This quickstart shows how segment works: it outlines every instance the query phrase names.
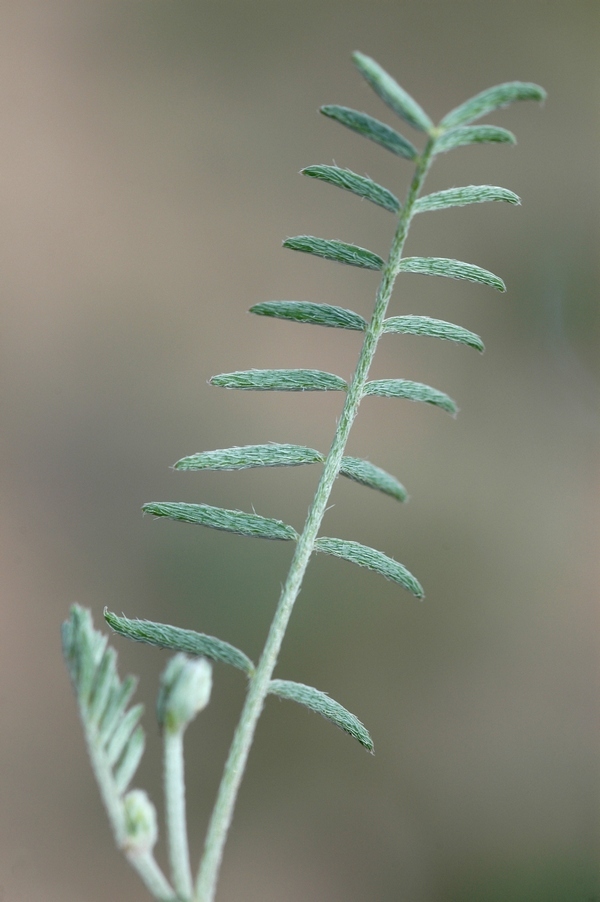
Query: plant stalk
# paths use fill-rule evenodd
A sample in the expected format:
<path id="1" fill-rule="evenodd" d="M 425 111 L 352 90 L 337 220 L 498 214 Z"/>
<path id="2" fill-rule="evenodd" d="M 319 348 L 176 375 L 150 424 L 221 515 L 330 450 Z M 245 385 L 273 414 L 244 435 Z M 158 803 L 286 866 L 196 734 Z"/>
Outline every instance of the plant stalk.
<path id="1" fill-rule="evenodd" d="M 359 407 L 391 297 L 411 219 L 414 203 L 419 194 L 431 162 L 434 140 L 432 136 L 419 159 L 398 223 L 387 262 L 384 266 L 372 317 L 366 332 L 356 369 L 348 388 L 344 406 L 303 531 L 299 539 L 259 663 L 249 682 L 247 695 L 226 763 L 207 834 L 196 883 L 195 902 L 214 902 L 221 861 L 239 790 L 258 720 L 261 714 L 287 626 L 315 545 L 333 486 L 339 472 L 347 441 Z"/>
<path id="2" fill-rule="evenodd" d="M 180 900 L 191 900 L 193 893 L 193 883 L 190 862 L 186 815 L 184 764 L 183 742 L 184 738 L 184 727 L 174 730 L 164 727 L 164 781 L 166 816 L 171 874 L 175 890 Z"/>

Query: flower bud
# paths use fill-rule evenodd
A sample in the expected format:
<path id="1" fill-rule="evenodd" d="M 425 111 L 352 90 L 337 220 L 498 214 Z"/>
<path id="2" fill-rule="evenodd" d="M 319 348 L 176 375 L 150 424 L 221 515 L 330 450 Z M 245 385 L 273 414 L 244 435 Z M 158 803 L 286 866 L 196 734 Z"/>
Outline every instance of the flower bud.
<path id="1" fill-rule="evenodd" d="M 212 667 L 205 658 L 190 658 L 180 652 L 170 660 L 162 674 L 157 703 L 157 717 L 161 728 L 174 732 L 184 729 L 209 702 L 212 684 Z"/>
<path id="2" fill-rule="evenodd" d="M 158 833 L 156 809 L 144 790 L 135 789 L 127 793 L 123 800 L 125 817 L 125 829 L 126 833 L 125 846 L 127 851 L 137 853 L 144 853 L 152 850 L 157 841 Z"/>

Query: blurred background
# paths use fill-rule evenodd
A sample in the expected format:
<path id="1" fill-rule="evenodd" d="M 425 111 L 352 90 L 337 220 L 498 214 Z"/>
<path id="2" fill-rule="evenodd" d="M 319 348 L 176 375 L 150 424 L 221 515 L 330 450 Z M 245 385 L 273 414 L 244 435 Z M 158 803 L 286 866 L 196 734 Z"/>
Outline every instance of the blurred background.
<path id="1" fill-rule="evenodd" d="M 399 279 L 390 312 L 438 315 L 482 333 L 487 352 L 397 335 L 383 339 L 372 375 L 418 379 L 450 393 L 462 409 L 457 421 L 426 405 L 372 398 L 364 403 L 348 449 L 396 473 L 412 495 L 405 507 L 345 480 L 335 489 L 324 532 L 372 544 L 402 561 L 426 587 L 423 604 L 383 579 L 330 557 L 312 562 L 276 674 L 316 685 L 357 713 L 375 737 L 375 758 L 330 725 L 294 705 L 270 700 L 259 728 L 225 858 L 218 902 L 531 902 L 600 901 L 598 724 L 599 354 L 598 164 L 600 7 L 596 1 L 544 2 L 265 0 L 23 0 L 0 7 L 1 406 L 0 898 L 5 902 L 92 902 L 149 897 L 114 846 L 90 769 L 60 648 L 59 628 L 73 601 L 89 607 L 102 628 L 102 608 L 209 632 L 258 657 L 291 555 L 291 547 L 141 517 L 140 505 L 149 500 L 201 501 L 276 516 L 300 529 L 319 474 L 316 467 L 223 474 L 174 473 L 169 466 L 194 451 L 265 441 L 293 442 L 328 450 L 341 396 L 234 393 L 206 385 L 213 374 L 252 367 L 302 366 L 351 375 L 360 343 L 359 334 L 287 324 L 246 315 L 253 302 L 285 298 L 340 304 L 369 317 L 378 276 L 280 249 L 284 236 L 306 233 L 355 242 L 386 256 L 394 222 L 387 212 L 297 174 L 302 166 L 333 161 L 379 180 L 403 197 L 412 166 L 316 114 L 323 102 L 352 106 L 395 123 L 350 63 L 353 49 L 375 56 L 435 119 L 491 84 L 517 79 L 539 82 L 549 91 L 546 105 L 517 104 L 490 120 L 517 132 L 518 147 L 461 148 L 438 159 L 426 190 L 476 183 L 504 185 L 522 196 L 523 207 L 491 204 L 422 216 L 413 225 L 406 253 L 455 257 L 487 267 L 506 279 L 507 295 L 469 284 L 407 275 Z M 187 735 L 191 843 L 195 861 L 245 688 L 240 673 L 216 666 L 213 701 Z M 115 638 L 122 673 L 140 673 L 148 748 L 137 780 L 161 806 L 160 746 L 152 708 L 165 653 Z"/>

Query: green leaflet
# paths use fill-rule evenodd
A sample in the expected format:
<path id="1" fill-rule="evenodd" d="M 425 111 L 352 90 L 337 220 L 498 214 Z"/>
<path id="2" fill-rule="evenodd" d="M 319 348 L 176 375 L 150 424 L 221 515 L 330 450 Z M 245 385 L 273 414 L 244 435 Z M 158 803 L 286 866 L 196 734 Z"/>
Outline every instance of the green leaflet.
<path id="1" fill-rule="evenodd" d="M 433 129 L 433 123 L 417 102 L 375 61 L 362 53 L 356 52 L 353 55 L 353 61 L 363 76 L 379 97 L 399 116 L 415 128 L 429 134 Z"/>
<path id="2" fill-rule="evenodd" d="M 324 460 L 323 456 L 316 450 L 299 445 L 270 443 L 261 445 L 250 445 L 197 453 L 179 460 L 173 467 L 177 470 L 236 470 L 259 467 L 282 466 L 294 466 L 319 462 Z"/>
<path id="3" fill-rule="evenodd" d="M 507 289 L 504 283 L 497 275 L 475 265 L 447 258 L 427 257 L 406 257 L 401 260 L 398 267 L 399 271 L 448 277 L 455 279 L 460 279 L 483 284 L 503 292 Z"/>
<path id="4" fill-rule="evenodd" d="M 315 165 L 304 168 L 301 172 L 310 177 L 318 179 L 351 192 L 359 197 L 367 199 L 391 212 L 396 213 L 400 210 L 400 202 L 389 190 L 367 177 L 359 175 L 350 170 L 328 165 Z"/>
<path id="5" fill-rule="evenodd" d="M 384 260 L 376 254 L 361 247 L 336 240 L 330 240 L 309 236 L 296 236 L 283 241 L 283 247 L 311 254 L 329 260 L 372 270 L 381 270 L 384 265 Z"/>
<path id="6" fill-rule="evenodd" d="M 433 153 L 438 154 L 446 152 L 457 147 L 486 143 L 504 143 L 515 144 L 516 140 L 513 134 L 506 129 L 487 125 L 471 126 L 457 127 L 441 134 L 435 143 Z"/>
<path id="7" fill-rule="evenodd" d="M 440 127 L 447 128 L 462 125 L 482 117 L 493 111 L 516 101 L 527 100 L 543 101 L 546 97 L 546 90 L 535 84 L 515 81 L 501 84 L 485 90 L 471 98 L 448 113 L 440 122 Z"/>
<path id="8" fill-rule="evenodd" d="M 142 510 L 153 515 L 187 523 L 205 526 L 246 536 L 280 540 L 297 540 L 298 535 L 292 527 L 278 520 L 235 510 L 229 510 L 204 504 L 192 504 L 177 502 L 155 502 L 142 505 Z"/>
<path id="9" fill-rule="evenodd" d="M 321 715 L 354 738 L 370 752 L 373 753 L 373 742 L 369 733 L 361 722 L 349 711 L 325 693 L 312 687 L 300 683 L 277 679 L 270 681 L 268 693 L 281 698 L 291 700 L 303 705 L 312 711 Z"/>
<path id="10" fill-rule="evenodd" d="M 360 458 L 345 456 L 341 461 L 340 474 L 349 478 L 367 487 L 378 490 L 400 501 L 406 501 L 407 493 L 403 485 L 394 477 L 370 462 Z"/>
<path id="11" fill-rule="evenodd" d="M 424 316 L 407 315 L 387 318 L 384 322 L 383 332 L 392 333 L 402 333 L 432 337 L 449 340 L 465 344 L 483 352 L 484 346 L 480 337 L 474 333 L 461 327 L 445 321 Z"/>
<path id="12" fill-rule="evenodd" d="M 114 770 L 114 782 L 117 793 L 123 795 L 126 791 L 132 780 L 137 770 L 145 749 L 145 735 L 142 727 L 138 726 L 131 734 L 126 743 L 122 754 Z M 140 717 L 143 712 L 143 707 L 139 705 L 140 711 Z"/>
<path id="13" fill-rule="evenodd" d="M 390 152 L 405 159 L 414 160 L 418 157 L 418 152 L 412 143 L 386 124 L 364 113 L 346 107 L 334 105 L 327 105 L 320 108 L 322 114 L 338 122 L 353 131 L 368 138 Z"/>
<path id="14" fill-rule="evenodd" d="M 137 726 L 143 712 L 143 705 L 136 705 L 125 713 L 106 746 L 106 757 L 110 767 L 114 768 L 124 752 Z"/>
<path id="15" fill-rule="evenodd" d="M 387 397 L 403 398 L 414 401 L 422 401 L 441 408 L 452 415 L 456 415 L 457 407 L 455 403 L 448 395 L 425 384 L 401 379 L 384 379 L 367 382 L 365 387 L 364 396 L 373 395 Z"/>
<path id="16" fill-rule="evenodd" d="M 62 641 L 63 653 L 77 698 L 80 716 L 89 752 L 98 778 L 100 790 L 118 839 L 124 842 L 126 831 L 123 797 L 136 771 L 144 751 L 145 741 L 143 729 L 138 725 L 143 711 L 142 704 L 126 709 L 138 681 L 130 676 L 121 684 L 116 667 L 116 652 L 107 646 L 107 638 L 94 629 L 90 612 L 77 605 L 73 605 L 68 619 L 62 624 Z"/>
<path id="17" fill-rule="evenodd" d="M 424 593 L 420 584 L 416 579 L 403 565 L 379 551 L 354 541 L 343 540 L 336 538 L 323 537 L 316 540 L 315 545 L 315 550 L 348 560 L 361 566 L 379 573 L 388 579 L 401 585 L 414 595 L 420 599 L 424 597 Z"/>
<path id="18" fill-rule="evenodd" d="M 257 304 L 250 308 L 250 312 L 259 315 L 305 323 L 365 332 L 368 324 L 364 318 L 350 310 L 332 305 L 293 301 L 271 301 Z"/>
<path id="19" fill-rule="evenodd" d="M 106 707 L 100 721 L 99 727 L 102 734 L 110 736 L 124 713 L 137 685 L 137 679 L 131 676 L 127 676 L 124 680 L 120 688 L 111 688 Z"/>
<path id="20" fill-rule="evenodd" d="M 483 185 L 481 186 L 470 186 L 448 189 L 433 193 L 417 199 L 413 207 L 413 212 L 418 213 L 490 201 L 502 201 L 514 204 L 520 204 L 520 198 L 512 191 L 499 187 Z"/>
<path id="21" fill-rule="evenodd" d="M 254 666 L 251 660 L 239 649 L 220 639 L 190 630 L 145 620 L 131 619 L 114 614 L 105 608 L 104 613 L 105 620 L 114 631 L 125 637 L 160 648 L 168 649 L 196 656 L 204 656 L 214 661 L 231 665 L 251 677 L 254 671 Z"/>
<path id="22" fill-rule="evenodd" d="M 233 389 L 252 390 L 299 391 L 326 391 L 330 390 L 347 391 L 347 382 L 337 375 L 317 370 L 291 369 L 279 369 L 277 370 L 251 370 L 217 375 L 209 380 L 212 385 Z"/>

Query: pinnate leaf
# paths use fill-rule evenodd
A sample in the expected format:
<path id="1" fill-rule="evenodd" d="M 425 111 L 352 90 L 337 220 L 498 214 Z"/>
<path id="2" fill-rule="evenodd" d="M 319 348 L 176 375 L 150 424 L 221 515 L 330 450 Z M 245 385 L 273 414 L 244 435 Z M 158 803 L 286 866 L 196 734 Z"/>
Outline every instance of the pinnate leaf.
<path id="1" fill-rule="evenodd" d="M 455 148 L 474 144 L 495 143 L 502 143 L 515 144 L 516 140 L 513 134 L 506 129 L 488 125 L 460 126 L 449 130 L 443 133 L 437 139 L 432 153 L 437 154 L 443 153 Z"/>
<path id="2" fill-rule="evenodd" d="M 373 59 L 356 51 L 353 55 L 353 61 L 363 76 L 379 97 L 400 117 L 416 129 L 428 133 L 433 129 L 433 123 L 417 102 Z"/>
<path id="3" fill-rule="evenodd" d="M 291 700 L 303 705 L 312 711 L 321 715 L 354 738 L 370 752 L 373 753 L 373 743 L 369 733 L 361 722 L 349 711 L 325 693 L 312 687 L 299 683 L 285 680 L 275 679 L 269 683 L 269 694 L 275 695 L 281 698 Z"/>
<path id="4" fill-rule="evenodd" d="M 499 187 L 484 185 L 480 186 L 468 186 L 443 190 L 417 199 L 413 207 L 413 212 L 418 213 L 443 209 L 477 203 L 492 201 L 502 201 L 512 204 L 520 204 L 520 198 L 512 191 Z"/>
<path id="5" fill-rule="evenodd" d="M 365 198 L 393 213 L 397 213 L 400 208 L 400 202 L 389 190 L 367 177 L 359 175 L 350 170 L 328 165 L 313 165 L 303 169 L 302 174 L 328 183 L 348 191 L 360 197 Z"/>
<path id="6" fill-rule="evenodd" d="M 445 321 L 424 316 L 407 315 L 403 316 L 391 317 L 384 321 L 384 332 L 410 334 L 444 339 L 465 344 L 483 353 L 484 346 L 480 337 L 474 333 L 461 327 Z"/>
<path id="7" fill-rule="evenodd" d="M 440 276 L 483 284 L 503 292 L 507 289 L 504 282 L 497 276 L 489 271 L 472 264 L 447 258 L 427 257 L 406 257 L 401 260 L 398 269 L 400 271 L 421 274 Z"/>
<path id="8" fill-rule="evenodd" d="M 323 239 L 304 235 L 286 239 L 283 243 L 283 247 L 317 256 L 329 260 L 372 270 L 381 270 L 384 265 L 384 260 L 373 252 L 361 247 L 336 240 Z"/>
<path id="9" fill-rule="evenodd" d="M 221 374 L 210 379 L 211 384 L 229 389 L 277 391 L 326 391 L 330 390 L 345 391 L 348 387 L 346 381 L 337 375 L 317 370 L 295 369 L 278 369 L 276 370 L 252 370 Z"/>
<path id="10" fill-rule="evenodd" d="M 235 510 L 230 510 L 203 504 L 191 504 L 179 502 L 156 502 L 143 505 L 142 510 L 155 516 L 197 525 L 201 525 L 246 536 L 280 540 L 296 540 L 299 536 L 292 527 L 278 520 Z"/>
<path id="11" fill-rule="evenodd" d="M 402 398 L 414 401 L 422 401 L 441 408 L 452 415 L 457 414 L 457 408 L 455 403 L 448 395 L 425 384 L 401 379 L 384 379 L 369 381 L 365 386 L 364 395 L 372 395 L 397 398 Z"/>
<path id="12" fill-rule="evenodd" d="M 516 101 L 529 100 L 543 101 L 546 96 L 546 91 L 537 84 L 516 81 L 501 84 L 485 90 L 471 98 L 448 113 L 440 122 L 440 127 L 448 128 L 465 124 L 473 121 Z"/>
<path id="13" fill-rule="evenodd" d="M 401 564 L 382 552 L 354 541 L 344 540 L 336 538 L 323 537 L 316 540 L 314 550 L 339 557 L 381 574 L 386 578 L 401 585 L 418 598 L 424 598 L 424 593 L 420 584 L 412 574 Z"/>
<path id="14" fill-rule="evenodd" d="M 254 671 L 254 664 L 242 651 L 220 639 L 190 630 L 145 620 L 131 619 L 117 615 L 105 609 L 104 614 L 105 620 L 114 631 L 127 638 L 157 647 L 185 653 L 189 655 L 206 657 L 216 662 L 228 664 L 251 676 Z"/>
<path id="15" fill-rule="evenodd" d="M 288 444 L 269 443 L 260 445 L 250 445 L 197 453 L 179 460 L 173 467 L 177 470 L 237 470 L 250 468 L 276 466 L 294 466 L 319 462 L 324 460 L 323 456 L 317 451 L 303 446 Z"/>
<path id="16" fill-rule="evenodd" d="M 250 312 L 259 315 L 288 320 L 301 323 L 313 324 L 357 331 L 365 331 L 367 327 L 367 321 L 358 314 L 350 310 L 332 305 L 295 301 L 270 301 L 257 304 L 250 308 Z"/>
<path id="17" fill-rule="evenodd" d="M 88 749 L 98 781 L 99 788 L 119 844 L 124 842 L 127 836 L 124 807 L 124 795 L 136 771 L 144 749 L 145 739 L 143 730 L 138 723 L 144 708 L 141 704 L 128 709 L 128 704 L 138 682 L 130 676 L 122 683 L 118 677 L 115 650 L 107 647 L 107 638 L 94 628 L 90 612 L 75 604 L 62 627 L 62 644 L 64 657 L 77 698 L 79 711 Z"/>
<path id="18" fill-rule="evenodd" d="M 320 113 L 336 121 L 360 135 L 365 136 L 385 149 L 405 159 L 414 160 L 418 157 L 418 152 L 411 142 L 386 124 L 366 114 L 347 107 L 335 105 L 328 105 L 321 107 Z"/>
<path id="19" fill-rule="evenodd" d="M 367 487 L 380 491 L 400 501 L 405 501 L 407 497 L 406 489 L 397 479 L 379 467 L 361 458 L 346 456 L 341 461 L 340 474 Z"/>

